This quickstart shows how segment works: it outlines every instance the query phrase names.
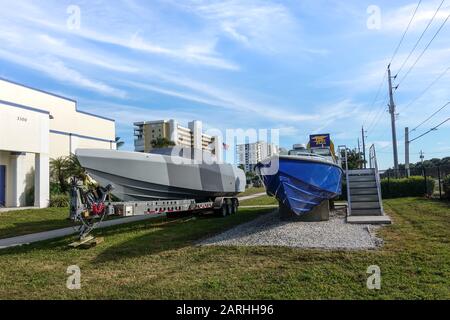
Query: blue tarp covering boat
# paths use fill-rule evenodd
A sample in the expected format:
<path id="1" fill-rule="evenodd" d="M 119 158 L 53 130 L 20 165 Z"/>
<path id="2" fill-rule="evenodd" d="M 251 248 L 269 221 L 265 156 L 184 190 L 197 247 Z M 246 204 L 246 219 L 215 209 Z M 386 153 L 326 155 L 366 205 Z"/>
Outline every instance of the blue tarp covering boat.
<path id="1" fill-rule="evenodd" d="M 300 215 L 310 212 L 316 206 L 320 204 L 325 200 L 331 199 L 341 194 L 341 183 L 343 172 L 340 166 L 327 158 L 314 155 L 287 155 L 285 156 L 275 156 L 267 159 L 258 164 L 257 168 L 263 180 L 268 194 L 276 197 L 279 202 L 292 210 L 295 214 Z"/>

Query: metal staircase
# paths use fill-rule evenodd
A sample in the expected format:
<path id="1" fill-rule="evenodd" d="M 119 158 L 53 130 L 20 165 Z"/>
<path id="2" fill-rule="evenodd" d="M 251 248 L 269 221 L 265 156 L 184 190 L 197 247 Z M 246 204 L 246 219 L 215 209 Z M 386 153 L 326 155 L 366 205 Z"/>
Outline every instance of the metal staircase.
<path id="1" fill-rule="evenodd" d="M 347 213 L 347 223 L 354 223 L 383 224 L 391 223 L 390 218 L 384 214 L 381 192 L 381 185 L 378 170 L 375 147 L 373 144 L 369 151 L 369 164 L 370 168 L 364 169 L 349 170 L 347 162 L 347 152 L 345 148 L 345 168 L 347 187 L 348 208 Z"/>

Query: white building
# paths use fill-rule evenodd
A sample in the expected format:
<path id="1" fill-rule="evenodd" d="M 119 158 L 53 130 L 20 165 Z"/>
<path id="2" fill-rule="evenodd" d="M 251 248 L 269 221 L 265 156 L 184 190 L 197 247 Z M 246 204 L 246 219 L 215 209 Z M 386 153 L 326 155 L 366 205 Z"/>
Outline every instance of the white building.
<path id="1" fill-rule="evenodd" d="M 183 127 L 174 120 L 170 120 L 165 120 L 138 122 L 134 122 L 135 151 L 140 152 L 149 152 L 152 148 L 152 141 L 161 138 L 165 138 L 175 143 L 175 145 L 188 148 L 202 149 L 211 152 L 216 158 L 218 162 L 223 162 L 223 146 L 222 139 L 217 136 L 210 136 L 203 133 L 201 121 L 193 121 L 188 123 L 188 127 Z"/>
<path id="2" fill-rule="evenodd" d="M 70 155 L 78 148 L 100 148 L 115 149 L 115 124 L 114 120 L 77 110 L 77 102 L 67 98 L 6 80 L 0 78 L 0 206 L 13 207 L 20 207 L 33 204 L 27 202 L 27 195 L 34 189 L 34 206 L 42 208 L 48 206 L 49 198 L 49 159 Z"/>
<path id="3" fill-rule="evenodd" d="M 244 165 L 244 169 L 247 173 L 247 171 L 252 171 L 257 163 L 268 157 L 273 155 L 278 154 L 278 145 L 272 144 L 262 141 L 257 142 L 253 143 L 240 144 L 236 146 L 236 153 L 237 161 L 238 165 Z"/>

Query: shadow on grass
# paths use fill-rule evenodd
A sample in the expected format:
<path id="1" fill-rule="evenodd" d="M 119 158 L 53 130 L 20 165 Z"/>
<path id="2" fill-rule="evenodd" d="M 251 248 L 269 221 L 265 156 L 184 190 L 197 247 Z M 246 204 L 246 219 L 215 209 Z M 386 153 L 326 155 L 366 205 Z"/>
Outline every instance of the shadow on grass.
<path id="1" fill-rule="evenodd" d="M 53 220 L 48 220 L 25 222 L 17 222 L 12 224 L 12 226 L 6 229 L 0 229 L 0 240 L 3 239 L 36 233 L 44 232 L 69 227 L 73 225 L 70 220 L 66 219 L 57 219 Z"/>
<path id="2" fill-rule="evenodd" d="M 240 223 L 244 223 L 257 217 L 264 211 L 261 210 L 254 210 L 245 214 L 239 214 L 224 218 L 218 217 L 213 215 L 197 216 L 193 216 L 170 220 L 152 223 L 151 226 L 131 226 L 125 230 L 119 230 L 125 233 L 132 231 L 139 232 L 145 229 L 146 233 L 135 237 L 131 239 L 109 247 L 103 251 L 94 259 L 93 263 L 102 263 L 146 255 L 152 255 L 171 250 L 175 250 L 193 245 L 200 239 L 211 236 L 231 228 Z M 117 230 L 107 229 L 105 233 L 98 234 L 105 237 L 109 234 L 113 234 L 117 235 Z"/>
<path id="3" fill-rule="evenodd" d="M 247 222 L 264 213 L 268 213 L 271 209 L 245 209 L 240 213 L 224 218 L 211 215 L 182 217 L 177 219 L 159 218 L 94 230 L 93 235 L 105 238 L 105 243 L 101 244 L 95 248 L 89 249 L 98 251 L 92 263 L 102 263 L 146 255 L 156 254 L 170 250 L 174 250 L 193 245 L 198 240 L 226 230 L 238 224 Z M 17 247 L 0 250 L 0 256 L 5 256 L 33 251 L 56 251 L 77 250 L 79 249 L 68 249 L 68 245 L 76 239 L 75 235 L 62 238 L 54 239 Z"/>

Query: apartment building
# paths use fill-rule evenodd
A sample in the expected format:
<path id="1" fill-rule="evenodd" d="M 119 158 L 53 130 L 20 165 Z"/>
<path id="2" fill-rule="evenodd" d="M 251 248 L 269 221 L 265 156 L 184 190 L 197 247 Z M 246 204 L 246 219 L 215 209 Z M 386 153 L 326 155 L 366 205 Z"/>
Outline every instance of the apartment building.
<path id="1" fill-rule="evenodd" d="M 170 120 L 163 120 L 136 122 L 134 123 L 135 151 L 140 152 L 150 152 L 152 149 L 152 141 L 156 140 L 159 138 L 165 138 L 175 143 L 175 145 L 182 147 L 200 149 L 210 152 L 217 159 L 218 163 L 223 161 L 223 146 L 222 139 L 217 136 L 210 136 L 203 133 L 202 125 L 203 125 L 201 121 L 195 121 L 189 122 L 187 127 L 182 126 L 176 121 L 172 119 Z"/>
<path id="2" fill-rule="evenodd" d="M 269 143 L 262 141 L 257 142 L 253 143 L 240 144 L 236 146 L 236 158 L 238 165 L 243 165 L 246 172 L 254 170 L 254 166 L 259 162 L 266 158 L 279 153 L 279 149 L 277 145 Z"/>

